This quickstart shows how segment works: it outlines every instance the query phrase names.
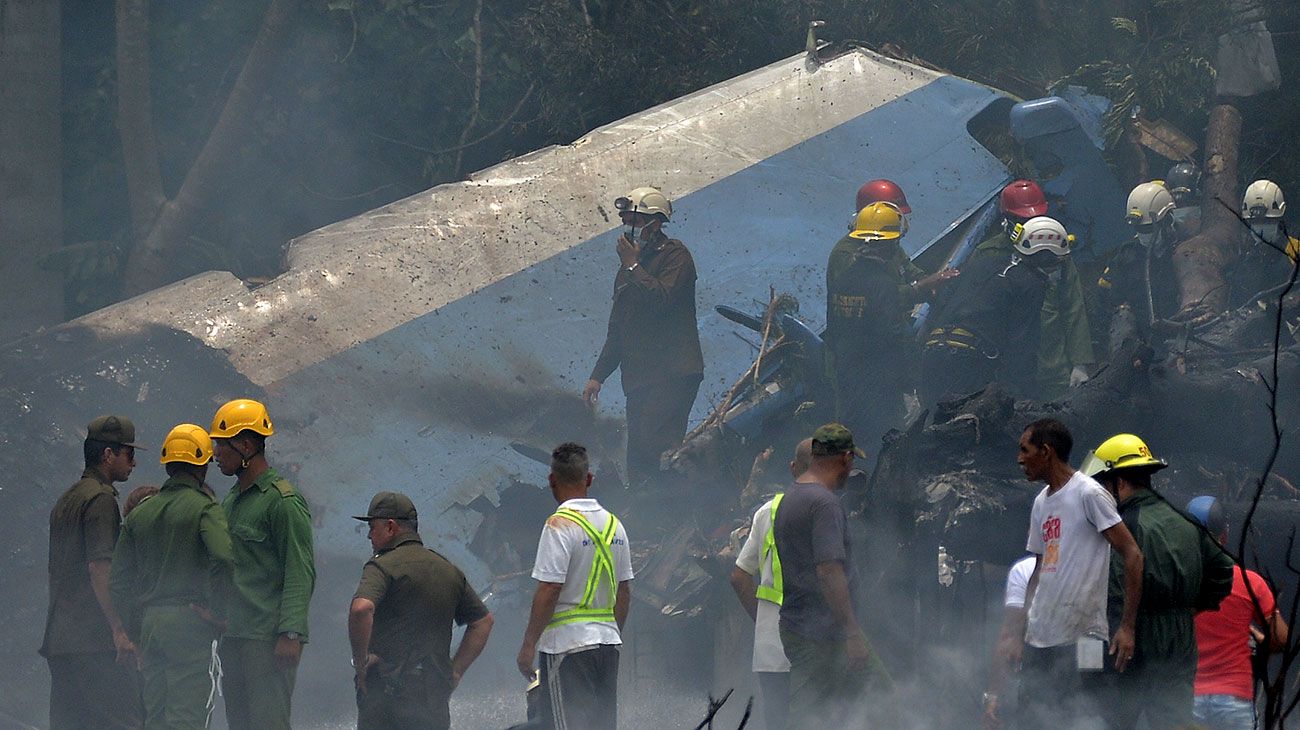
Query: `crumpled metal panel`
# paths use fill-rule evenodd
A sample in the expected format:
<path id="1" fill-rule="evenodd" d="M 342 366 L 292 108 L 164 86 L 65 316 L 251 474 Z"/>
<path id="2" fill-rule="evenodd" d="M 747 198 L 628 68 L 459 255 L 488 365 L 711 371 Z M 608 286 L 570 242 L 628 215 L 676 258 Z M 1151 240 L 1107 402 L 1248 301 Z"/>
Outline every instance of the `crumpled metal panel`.
<path id="1" fill-rule="evenodd" d="M 831 246 L 846 231 L 857 186 L 872 177 L 889 176 L 904 186 L 915 210 L 905 246 L 916 252 L 981 203 L 1008 174 L 1001 164 L 966 134 L 966 121 L 1001 96 L 995 90 L 857 50 L 810 71 L 800 55 L 594 131 L 571 145 L 548 148 L 304 236 L 291 244 L 289 272 L 253 291 L 226 273 L 210 273 L 137 297 L 6 349 L 0 387 L 11 402 L 0 411 L 0 433 L 10 437 L 0 502 L 7 515 L 0 538 L 8 556 L 20 559 L 24 596 L 43 595 L 44 535 L 39 526 L 58 492 L 79 474 L 80 427 L 98 412 L 118 411 L 135 417 L 143 440 L 154 445 L 178 421 L 205 423 L 221 400 L 246 395 L 265 399 L 278 425 L 268 451 L 274 464 L 285 468 L 313 506 L 320 569 L 314 621 L 324 622 L 346 603 L 368 549 L 360 524 L 350 519 L 378 489 L 399 489 L 415 497 L 425 541 L 465 568 L 475 585 L 489 586 L 492 571 L 466 548 L 483 515 L 468 506 L 481 495 L 493 503 L 508 483 L 545 484 L 545 468 L 508 448 L 517 439 L 547 449 L 564 438 L 582 439 L 596 452 L 598 486 L 619 470 L 622 400 L 617 377 L 605 385 L 599 417 L 586 416 L 576 398 L 604 337 L 616 264 L 614 197 L 639 184 L 660 185 L 674 200 L 677 213 L 668 230 L 691 248 L 699 270 L 698 307 L 707 371 L 694 416 L 699 417 L 752 359 L 751 347 L 734 336 L 735 326 L 712 313 L 715 303 L 758 309 L 771 287 L 797 295 L 814 330 L 824 321 L 824 265 Z M 0 650 L 10 668 L 30 664 L 39 641 L 43 600 L 24 601 L 17 627 Z M 345 659 L 341 627 L 319 623 L 312 652 Z M 130 486 L 163 479 L 155 459 L 144 453 Z M 231 482 L 213 469 L 209 479 L 221 494 Z M 17 681 L 0 669 L 0 686 Z"/>

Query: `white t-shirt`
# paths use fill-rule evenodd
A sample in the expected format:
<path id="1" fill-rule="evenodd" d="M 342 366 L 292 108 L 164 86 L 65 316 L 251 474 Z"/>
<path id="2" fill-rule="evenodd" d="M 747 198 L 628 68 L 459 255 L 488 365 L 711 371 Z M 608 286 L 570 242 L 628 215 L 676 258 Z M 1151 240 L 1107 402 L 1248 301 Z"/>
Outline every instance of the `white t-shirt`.
<path id="1" fill-rule="evenodd" d="M 1061 489 L 1049 496 L 1046 486 L 1034 500 L 1026 550 L 1040 556 L 1037 588 L 1028 615 L 1026 644 L 1041 648 L 1065 645 L 1089 635 L 1101 638 L 1108 636 L 1106 616 L 1110 546 L 1101 532 L 1121 522 L 1114 498 L 1093 479 L 1077 471 Z"/>
<path id="2" fill-rule="evenodd" d="M 790 664 L 785 655 L 779 631 L 780 606 L 763 599 L 758 599 L 755 622 L 752 672 L 790 672 Z M 771 587 L 773 583 L 772 560 L 762 560 L 762 546 L 766 535 L 772 527 L 771 512 L 771 500 L 767 500 L 753 515 L 750 531 L 737 556 L 736 566 L 750 575 L 759 577 L 759 585 Z"/>
<path id="3" fill-rule="evenodd" d="M 1011 608 L 1023 608 L 1025 600 L 1028 584 L 1033 572 L 1035 561 L 1035 557 L 1031 555 L 1022 558 L 1012 565 L 1007 576 L 1004 599 L 1004 607 Z"/>
<path id="4" fill-rule="evenodd" d="M 540 582 L 563 583 L 556 607 L 556 613 L 576 607 L 585 591 L 595 554 L 594 546 L 582 527 L 569 518 L 553 515 L 547 520 L 540 537 L 532 577 Z M 545 629 L 538 642 L 538 652 L 552 654 L 562 654 L 578 649 L 601 645 L 617 645 L 622 643 L 616 621 L 568 623 Z M 629 543 L 621 520 L 616 529 L 611 550 L 615 568 L 615 581 L 621 582 L 633 579 Z M 594 498 L 566 500 L 560 507 L 576 511 L 588 520 L 599 534 L 607 526 L 610 515 Z M 614 600 L 607 583 L 602 583 L 597 592 L 596 606 L 613 605 Z"/>

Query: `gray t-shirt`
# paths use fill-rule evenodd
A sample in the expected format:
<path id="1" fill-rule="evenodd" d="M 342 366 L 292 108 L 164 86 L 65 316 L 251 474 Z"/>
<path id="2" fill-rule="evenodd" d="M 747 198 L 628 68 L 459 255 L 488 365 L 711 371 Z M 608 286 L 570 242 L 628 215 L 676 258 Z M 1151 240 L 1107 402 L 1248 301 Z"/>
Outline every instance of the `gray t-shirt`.
<path id="1" fill-rule="evenodd" d="M 841 634 L 836 625 L 830 608 L 823 596 L 817 573 L 817 565 L 824 562 L 841 561 L 849 583 L 850 598 L 854 595 L 855 576 L 853 571 L 846 516 L 838 496 L 819 483 L 795 483 L 787 491 L 777 510 L 775 526 L 775 539 L 783 577 L 783 601 L 780 614 L 780 628 L 808 639 L 825 640 L 839 638 Z"/>

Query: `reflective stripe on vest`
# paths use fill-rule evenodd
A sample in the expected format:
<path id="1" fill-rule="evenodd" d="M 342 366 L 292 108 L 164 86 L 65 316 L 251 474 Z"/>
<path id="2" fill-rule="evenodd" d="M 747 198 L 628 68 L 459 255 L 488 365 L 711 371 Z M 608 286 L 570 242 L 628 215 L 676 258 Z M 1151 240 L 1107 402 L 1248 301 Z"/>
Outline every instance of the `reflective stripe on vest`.
<path id="1" fill-rule="evenodd" d="M 767 531 L 763 538 L 760 568 L 761 579 L 761 565 L 767 562 L 769 555 L 771 559 L 772 576 L 773 586 L 759 585 L 756 590 L 756 597 L 780 606 L 783 602 L 783 582 L 781 565 L 775 542 L 775 525 L 778 506 L 783 497 L 783 493 L 777 493 L 772 500 L 770 511 L 771 515 L 771 522 Z"/>
<path id="2" fill-rule="evenodd" d="M 592 542 L 594 549 L 592 565 L 581 600 L 574 608 L 556 612 L 546 628 L 580 622 L 615 622 L 614 607 L 617 587 L 611 546 L 618 526 L 618 520 L 611 514 L 603 532 L 597 532 L 591 522 L 578 512 L 567 508 L 561 508 L 554 514 L 579 525 Z M 596 605 L 599 588 L 603 581 L 609 586 L 608 605 L 600 606 Z"/>

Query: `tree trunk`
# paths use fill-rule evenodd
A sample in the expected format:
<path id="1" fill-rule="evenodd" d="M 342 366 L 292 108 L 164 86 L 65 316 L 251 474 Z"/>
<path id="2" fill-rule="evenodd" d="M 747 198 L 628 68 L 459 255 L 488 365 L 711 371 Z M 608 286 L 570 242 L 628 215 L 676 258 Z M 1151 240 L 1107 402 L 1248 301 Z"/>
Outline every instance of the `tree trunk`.
<path id="1" fill-rule="evenodd" d="M 286 32 L 302 0 L 272 0 L 253 45 L 218 119 L 203 148 L 187 174 L 176 196 L 162 207 L 147 237 L 138 243 L 131 256 L 125 280 L 126 295 L 135 295 L 169 282 L 173 276 L 169 263 L 182 239 L 195 225 L 204 205 L 229 179 L 229 167 L 247 130 L 248 121 L 269 80 L 274 62 Z"/>
<path id="2" fill-rule="evenodd" d="M 41 269 L 41 258 L 60 249 L 62 243 L 61 74 L 61 26 L 60 3 L 47 0 L 6 0 L 0 3 L 0 114 L 0 247 L 5 253 L 5 286 L 0 288 L 0 305 L 5 315 L 0 321 L 0 341 L 7 341 L 63 320 L 62 282 L 59 274 Z"/>
<path id="3" fill-rule="evenodd" d="M 1179 245 L 1173 256 L 1173 264 L 1180 291 L 1181 307 L 1180 315 L 1184 317 L 1220 312 L 1226 307 L 1228 291 L 1224 270 L 1235 255 L 1231 242 L 1238 233 L 1239 222 L 1234 215 L 1239 197 L 1237 189 L 1238 153 L 1242 123 L 1240 112 L 1230 103 L 1221 103 L 1211 110 L 1206 133 L 1204 175 L 1202 186 L 1202 227 L 1198 234 Z"/>
<path id="4" fill-rule="evenodd" d="M 148 235 L 159 210 L 167 201 L 163 190 L 155 136 L 153 128 L 149 65 L 149 0 L 116 0 L 116 62 L 118 109 L 118 128 L 126 171 L 128 194 L 135 242 L 141 241 Z"/>

